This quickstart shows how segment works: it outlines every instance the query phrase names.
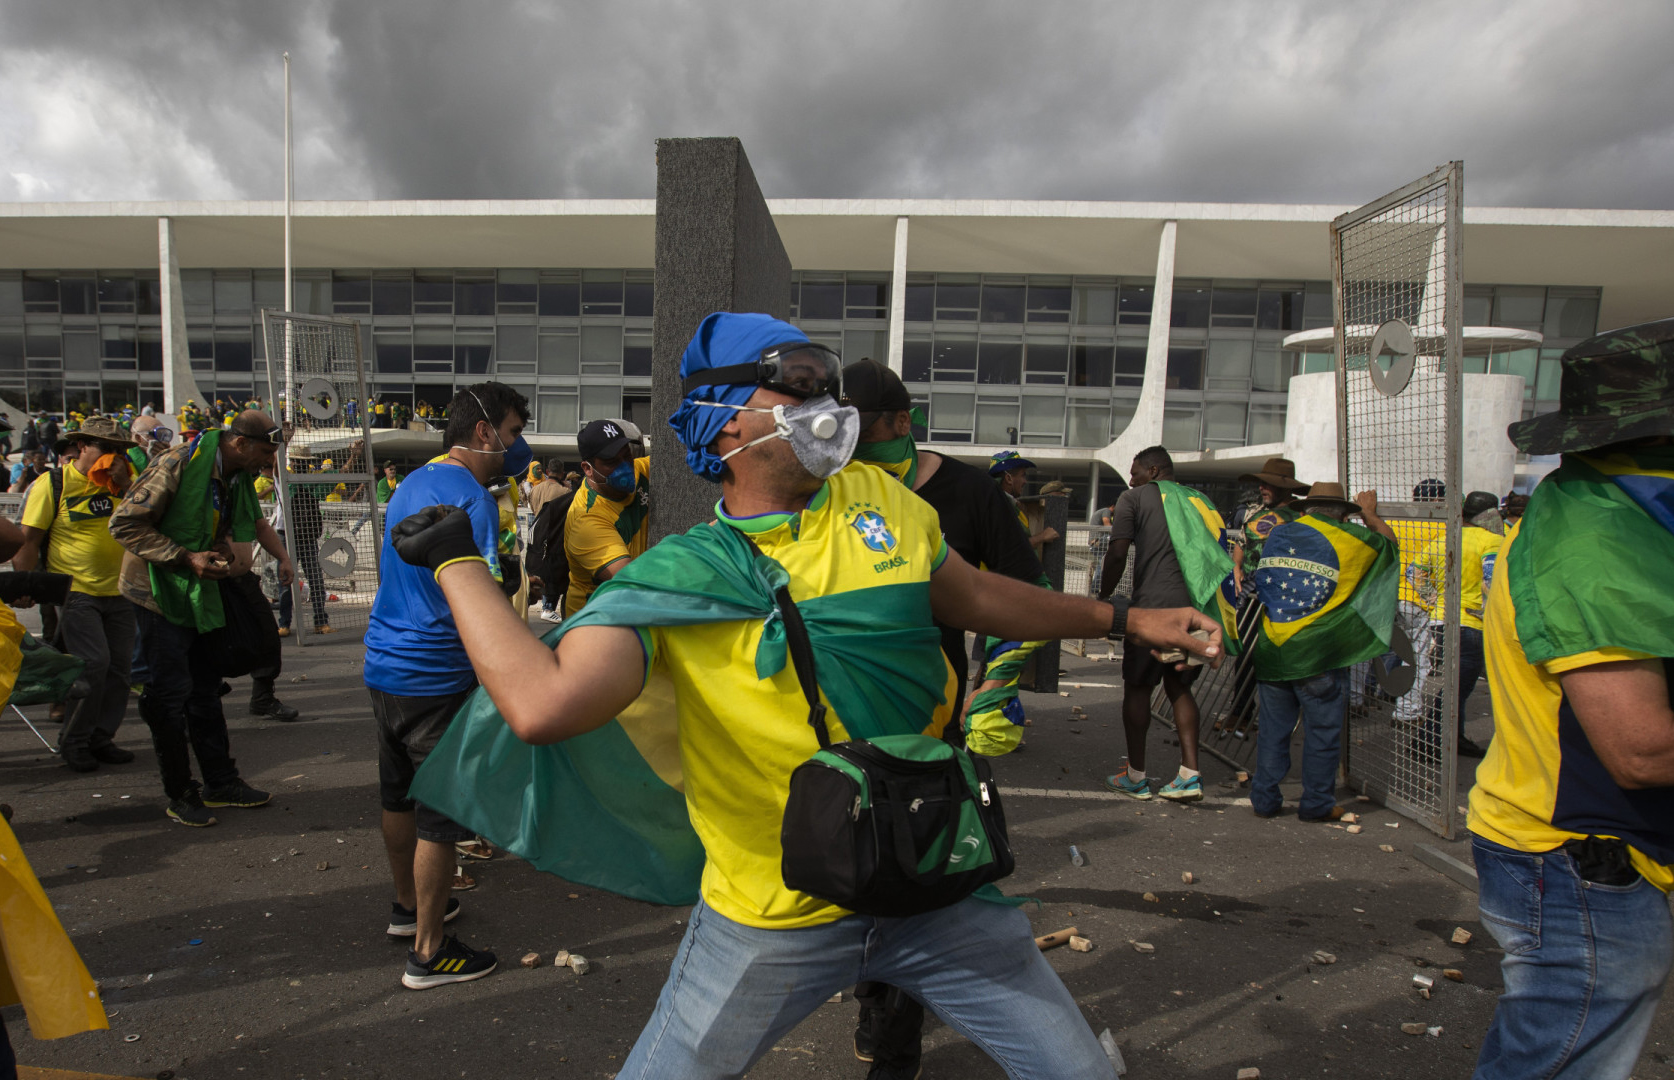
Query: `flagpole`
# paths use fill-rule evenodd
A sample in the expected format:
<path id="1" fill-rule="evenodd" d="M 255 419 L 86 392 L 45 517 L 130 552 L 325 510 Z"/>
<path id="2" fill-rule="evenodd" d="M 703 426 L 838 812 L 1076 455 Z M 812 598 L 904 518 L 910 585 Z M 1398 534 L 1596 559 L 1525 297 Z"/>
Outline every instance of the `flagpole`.
<path id="1" fill-rule="evenodd" d="M 287 314 L 295 310 L 292 250 L 293 150 L 292 142 L 290 57 L 287 50 L 283 53 L 284 71 L 284 307 Z M 286 414 L 291 411 L 290 394 L 293 372 L 293 354 L 290 323 L 288 318 L 285 322 L 284 389 L 285 403 L 279 419 L 282 424 L 289 418 Z"/>

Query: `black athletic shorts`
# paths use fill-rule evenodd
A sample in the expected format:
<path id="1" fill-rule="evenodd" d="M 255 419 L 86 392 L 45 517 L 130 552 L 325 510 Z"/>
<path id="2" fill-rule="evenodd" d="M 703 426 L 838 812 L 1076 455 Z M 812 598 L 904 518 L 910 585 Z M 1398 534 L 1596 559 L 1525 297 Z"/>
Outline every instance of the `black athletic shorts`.
<path id="1" fill-rule="evenodd" d="M 452 843 L 471 840 L 475 834 L 439 813 L 415 802 L 408 793 L 417 770 L 442 737 L 453 718 L 475 687 L 444 696 L 404 697 L 390 694 L 369 687 L 378 733 L 380 796 L 383 809 L 392 812 L 415 812 L 418 838 L 437 843 Z"/>

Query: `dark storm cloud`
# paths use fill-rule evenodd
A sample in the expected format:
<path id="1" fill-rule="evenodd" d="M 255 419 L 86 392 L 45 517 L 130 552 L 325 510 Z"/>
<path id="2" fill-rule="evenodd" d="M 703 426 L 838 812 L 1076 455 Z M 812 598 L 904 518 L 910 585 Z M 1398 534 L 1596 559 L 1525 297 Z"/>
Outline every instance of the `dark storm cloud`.
<path id="1" fill-rule="evenodd" d="M 662 135 L 742 136 L 765 192 L 774 197 L 985 197 L 1350 203 L 1367 199 L 1449 158 L 1464 157 L 1471 204 L 1674 208 L 1674 70 L 1664 56 L 1674 33 L 1674 4 L 1228 3 L 1201 4 L 957 3 L 465 3 L 422 0 L 299 3 L 167 0 L 118 5 L 0 2 L 0 199 L 271 198 L 280 195 L 280 50 L 294 54 L 299 198 L 486 198 L 650 196 L 654 186 L 653 140 Z"/>

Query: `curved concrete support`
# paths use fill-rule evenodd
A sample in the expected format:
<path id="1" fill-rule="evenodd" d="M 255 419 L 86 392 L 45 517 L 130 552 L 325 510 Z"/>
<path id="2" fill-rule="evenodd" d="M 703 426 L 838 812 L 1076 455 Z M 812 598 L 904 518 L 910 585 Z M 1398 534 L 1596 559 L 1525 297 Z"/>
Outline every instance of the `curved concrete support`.
<path id="1" fill-rule="evenodd" d="M 1159 241 L 1149 338 L 1141 395 L 1128 425 L 1112 442 L 1098 452 L 1097 458 L 1109 465 L 1121 476 L 1126 477 L 1133 457 L 1141 450 L 1161 443 L 1167 375 L 1167 358 L 1171 317 L 1177 221 L 1164 221 Z"/>

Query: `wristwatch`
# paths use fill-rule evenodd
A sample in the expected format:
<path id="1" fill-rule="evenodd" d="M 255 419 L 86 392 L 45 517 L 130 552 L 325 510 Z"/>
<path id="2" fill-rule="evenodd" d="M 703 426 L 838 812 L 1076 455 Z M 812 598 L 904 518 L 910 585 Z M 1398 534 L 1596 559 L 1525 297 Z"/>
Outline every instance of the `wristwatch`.
<path id="1" fill-rule="evenodd" d="M 1111 640 L 1120 640 L 1124 635 L 1130 602 L 1124 597 L 1117 595 L 1112 595 L 1106 599 L 1113 606 L 1113 615 L 1107 638 Z"/>

